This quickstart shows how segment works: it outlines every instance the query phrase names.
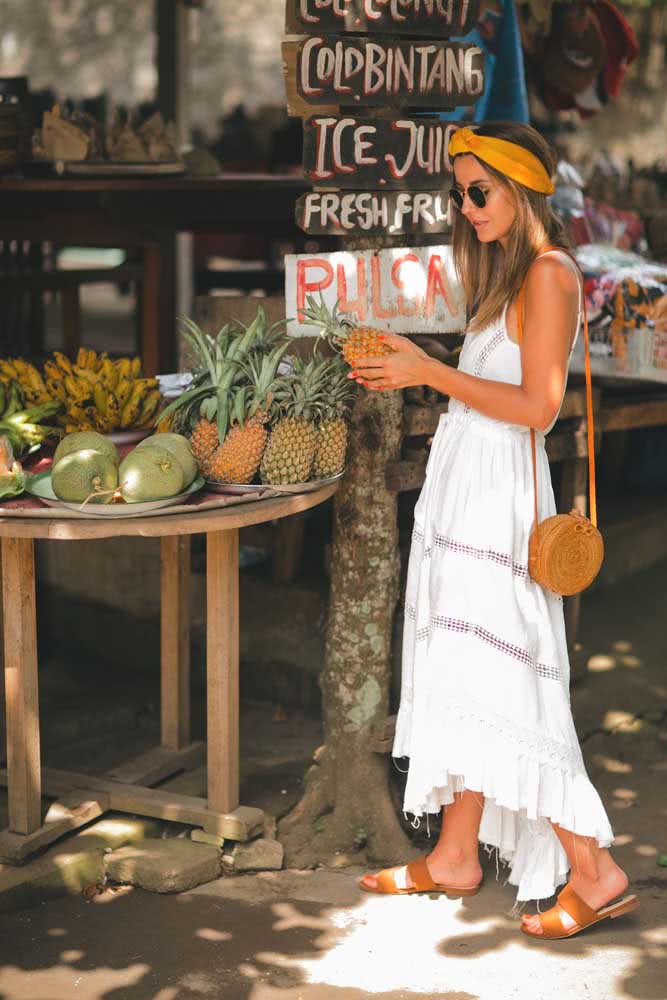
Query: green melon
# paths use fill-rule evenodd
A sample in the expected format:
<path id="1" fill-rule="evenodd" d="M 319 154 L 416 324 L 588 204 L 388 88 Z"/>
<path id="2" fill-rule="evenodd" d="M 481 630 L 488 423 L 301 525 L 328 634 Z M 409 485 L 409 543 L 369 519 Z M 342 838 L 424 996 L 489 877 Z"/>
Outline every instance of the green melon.
<path id="1" fill-rule="evenodd" d="M 58 498 L 66 502 L 81 503 L 96 492 L 103 491 L 106 495 L 97 498 L 92 498 L 90 502 L 108 503 L 112 499 L 113 493 L 118 484 L 118 471 L 112 459 L 98 451 L 91 449 L 85 449 L 64 455 L 52 469 L 51 479 L 53 491 Z"/>
<path id="2" fill-rule="evenodd" d="M 55 451 L 53 462 L 54 466 L 65 456 L 71 453 L 84 450 L 92 449 L 106 455 L 117 466 L 119 462 L 119 456 L 115 444 L 108 438 L 94 431 L 83 431 L 71 433 L 62 438 Z"/>
<path id="3" fill-rule="evenodd" d="M 180 462 L 166 449 L 153 445 L 142 448 L 135 448 L 121 463 L 118 473 L 121 493 L 125 501 L 129 503 L 162 500 L 176 495 L 183 490 L 184 475 Z"/>
<path id="4" fill-rule="evenodd" d="M 183 489 L 188 488 L 198 475 L 198 467 L 188 439 L 182 435 L 171 432 L 163 432 L 148 437 L 138 444 L 136 450 L 156 446 L 165 448 L 177 459 L 182 468 L 184 474 Z"/>

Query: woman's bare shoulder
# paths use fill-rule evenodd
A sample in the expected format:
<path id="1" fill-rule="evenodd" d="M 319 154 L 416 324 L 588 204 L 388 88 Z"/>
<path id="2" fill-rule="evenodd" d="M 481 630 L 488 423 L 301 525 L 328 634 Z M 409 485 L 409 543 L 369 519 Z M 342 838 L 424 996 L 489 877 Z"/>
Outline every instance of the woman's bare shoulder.
<path id="1" fill-rule="evenodd" d="M 579 278 L 573 264 L 565 260 L 565 251 L 558 253 L 551 253 L 539 257 L 530 267 L 527 277 L 527 292 L 550 298 L 564 296 L 578 300 L 579 290 Z"/>

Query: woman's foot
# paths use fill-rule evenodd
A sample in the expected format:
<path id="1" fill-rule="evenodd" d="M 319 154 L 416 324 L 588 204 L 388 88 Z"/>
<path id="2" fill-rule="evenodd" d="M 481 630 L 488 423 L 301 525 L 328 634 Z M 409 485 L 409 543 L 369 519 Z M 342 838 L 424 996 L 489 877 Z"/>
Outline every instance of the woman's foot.
<path id="1" fill-rule="evenodd" d="M 466 857 L 462 852 L 444 854 L 436 849 L 428 856 L 427 861 L 428 872 L 435 883 L 460 888 L 467 888 L 478 885 L 482 878 L 482 872 L 476 852 Z M 394 881 L 398 889 L 408 889 L 414 887 L 406 865 L 394 871 Z M 377 891 L 378 885 L 376 876 L 368 874 L 361 879 L 362 884 L 372 891 Z"/>
<path id="2" fill-rule="evenodd" d="M 597 911 L 625 892 L 628 886 L 628 878 L 621 868 L 615 863 L 608 852 L 600 852 L 597 878 L 577 872 L 572 872 L 568 883 L 577 895 L 593 910 Z M 522 915 L 522 921 L 527 932 L 540 936 L 543 932 L 539 914 Z M 571 930 L 575 925 L 574 919 L 558 905 L 546 912 L 558 914 L 564 932 Z"/>

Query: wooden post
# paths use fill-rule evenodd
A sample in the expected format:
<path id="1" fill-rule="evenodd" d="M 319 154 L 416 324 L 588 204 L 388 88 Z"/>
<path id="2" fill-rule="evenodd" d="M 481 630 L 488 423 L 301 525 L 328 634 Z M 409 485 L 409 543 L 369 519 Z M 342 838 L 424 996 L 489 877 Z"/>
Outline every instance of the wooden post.
<path id="1" fill-rule="evenodd" d="M 207 533 L 207 727 L 208 809 L 218 812 L 232 812 L 239 804 L 239 623 L 238 564 L 239 548 L 238 529 Z"/>
<path id="2" fill-rule="evenodd" d="M 143 276 L 141 294 L 141 355 L 145 376 L 153 377 L 160 372 L 163 351 L 162 344 L 164 340 L 163 325 L 161 313 L 161 290 L 165 284 L 161 273 L 162 261 L 160 244 L 150 243 L 143 246 Z"/>
<path id="3" fill-rule="evenodd" d="M 189 142 L 189 111 L 188 90 L 189 68 L 189 8 L 180 0 L 156 0 L 155 19 L 157 43 L 158 104 L 165 120 L 174 120 L 179 146 Z"/>
<path id="4" fill-rule="evenodd" d="M 37 829 L 41 822 L 41 788 L 35 593 L 34 545 L 32 539 L 2 538 L 3 613 L 4 619 L 4 665 L 7 737 L 7 764 L 9 792 L 9 830 L 14 833 L 29 834 Z"/>
<path id="5" fill-rule="evenodd" d="M 81 344 L 81 321 L 80 288 L 76 285 L 62 287 L 59 292 L 61 303 L 61 312 L 63 332 L 63 345 L 65 353 L 71 358 L 75 357 Z"/>
<path id="6" fill-rule="evenodd" d="M 164 536 L 161 541 L 161 745 L 172 750 L 180 750 L 189 744 L 191 736 L 190 709 L 190 536 Z"/>
<path id="7" fill-rule="evenodd" d="M 178 151 L 190 144 L 190 112 L 189 89 L 190 61 L 190 7 L 182 0 L 156 0 L 155 19 L 157 42 L 158 103 L 165 121 L 173 121 L 176 129 Z M 160 348 L 159 367 L 147 374 L 174 371 L 175 356 L 174 341 L 176 333 L 174 326 L 174 316 L 189 313 L 191 308 L 193 255 L 191 237 L 186 234 L 178 234 L 162 241 L 159 301 L 159 342 Z"/>

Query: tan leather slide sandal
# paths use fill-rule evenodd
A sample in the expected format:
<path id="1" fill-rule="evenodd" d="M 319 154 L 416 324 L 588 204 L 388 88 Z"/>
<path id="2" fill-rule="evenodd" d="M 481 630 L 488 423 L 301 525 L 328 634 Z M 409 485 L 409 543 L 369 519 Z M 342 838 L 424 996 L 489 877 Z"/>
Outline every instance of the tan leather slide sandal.
<path id="1" fill-rule="evenodd" d="M 608 918 L 614 919 L 638 908 L 640 902 L 635 895 L 627 896 L 616 902 L 608 904 L 596 911 L 587 905 L 568 884 L 557 897 L 557 905 L 539 916 L 542 933 L 536 933 L 529 930 L 525 924 L 521 927 L 522 932 L 531 937 L 541 939 L 560 939 L 573 936 L 588 927 Z M 575 923 L 573 927 L 565 929 L 562 923 L 559 910 L 568 914 Z"/>
<path id="2" fill-rule="evenodd" d="M 366 892 L 378 894 L 406 894 L 423 893 L 433 895 L 444 894 L 451 898 L 456 898 L 475 895 L 479 892 L 481 881 L 474 886 L 462 887 L 457 887 L 434 882 L 428 869 L 426 856 L 422 856 L 407 865 L 407 872 L 412 882 L 412 886 L 405 888 L 399 888 L 396 884 L 395 875 L 403 866 L 398 866 L 380 871 L 373 876 L 377 881 L 377 888 L 372 888 L 359 881 L 359 887 Z"/>

